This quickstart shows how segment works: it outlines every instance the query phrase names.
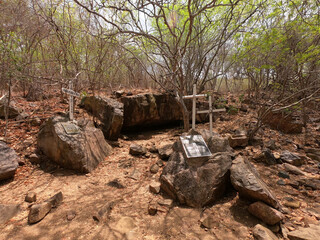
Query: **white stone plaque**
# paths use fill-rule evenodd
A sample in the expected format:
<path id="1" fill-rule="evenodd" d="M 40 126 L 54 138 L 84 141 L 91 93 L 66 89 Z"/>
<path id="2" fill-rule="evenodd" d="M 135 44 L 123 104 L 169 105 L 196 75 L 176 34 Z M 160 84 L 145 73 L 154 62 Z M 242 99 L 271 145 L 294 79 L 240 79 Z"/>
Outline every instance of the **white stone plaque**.
<path id="1" fill-rule="evenodd" d="M 212 156 L 212 155 L 203 138 L 201 135 L 190 135 L 188 136 L 181 136 L 180 139 L 183 146 L 184 151 L 188 159 L 189 158 L 199 158 L 208 157 Z"/>
<path id="2" fill-rule="evenodd" d="M 63 126 L 63 127 L 65 131 L 68 135 L 71 135 L 78 134 L 80 131 L 79 127 L 73 123 L 68 122 L 64 122 L 60 124 Z"/>

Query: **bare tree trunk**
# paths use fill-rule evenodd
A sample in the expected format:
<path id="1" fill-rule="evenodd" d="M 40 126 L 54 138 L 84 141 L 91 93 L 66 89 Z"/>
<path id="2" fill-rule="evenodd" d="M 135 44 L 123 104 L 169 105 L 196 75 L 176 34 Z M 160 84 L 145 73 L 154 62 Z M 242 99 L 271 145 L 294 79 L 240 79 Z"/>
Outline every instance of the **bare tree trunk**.
<path id="1" fill-rule="evenodd" d="M 178 101 L 180 105 L 182 112 L 183 116 L 184 130 L 186 133 L 190 128 L 190 123 L 189 121 L 190 117 L 189 112 L 184 102 L 183 97 L 181 94 L 178 99 Z"/>
<path id="2" fill-rule="evenodd" d="M 6 106 L 4 106 L 5 118 L 5 123 L 6 121 L 5 125 L 4 135 L 5 139 L 7 135 L 8 123 L 9 115 L 10 107 L 9 109 L 11 98 L 11 79 L 9 80 L 8 93 L 8 97 Z"/>

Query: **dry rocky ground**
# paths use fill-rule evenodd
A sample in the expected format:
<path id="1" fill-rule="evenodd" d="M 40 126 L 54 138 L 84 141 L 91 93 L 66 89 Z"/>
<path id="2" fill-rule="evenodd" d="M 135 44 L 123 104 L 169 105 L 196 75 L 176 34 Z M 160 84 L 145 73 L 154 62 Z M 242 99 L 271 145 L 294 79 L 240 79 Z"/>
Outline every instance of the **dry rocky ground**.
<path id="1" fill-rule="evenodd" d="M 36 137 L 39 127 L 29 121 L 9 123 L 8 144 L 20 154 L 21 162 L 14 179 L 0 182 L 0 204 L 20 204 L 20 211 L 10 221 L 0 222 L 0 239 L 141 239 L 149 240 L 164 239 L 254 239 L 252 230 L 255 225 L 262 222 L 248 212 L 249 201 L 241 198 L 235 190 L 230 189 L 224 197 L 213 205 L 200 209 L 186 207 L 170 201 L 163 193 L 155 194 L 150 192 L 149 185 L 159 180 L 163 166 L 158 154 L 149 152 L 144 156 L 133 156 L 129 154 L 129 146 L 133 143 L 140 144 L 148 149 L 154 144 L 157 148 L 176 141 L 182 132 L 181 127 L 130 133 L 113 143 L 113 153 L 100 163 L 96 169 L 88 174 L 77 174 L 73 171 L 60 168 L 54 164 L 31 164 L 28 157 L 36 150 Z M 306 142 L 303 134 L 283 134 L 264 126 L 258 133 L 263 142 L 234 150 L 235 154 L 248 158 L 257 169 L 263 179 L 282 205 L 285 218 L 282 222 L 282 235 L 278 225 L 270 227 L 280 239 L 286 236 L 285 231 L 292 231 L 301 227 L 307 227 L 311 224 L 319 224 L 320 214 L 320 192 L 318 186 L 298 183 L 302 176 L 289 173 L 289 179 L 280 177 L 279 172 L 284 170 L 283 164 L 268 165 L 258 159 L 266 144 L 273 144 L 272 151 L 275 156 L 285 150 L 299 154 L 305 162 L 299 169 L 304 171 L 308 179 L 320 180 L 319 163 L 306 155 L 305 147 L 319 148 L 320 132 L 315 129 L 315 123 L 309 123 L 310 132 Z M 59 207 L 55 208 L 40 222 L 28 225 L 28 216 L 30 204 L 24 201 L 26 194 L 32 192 L 36 193 L 38 204 L 61 191 L 63 195 L 63 202 Z M 229 133 L 239 128 L 246 128 L 248 122 L 254 119 L 255 109 L 248 108 L 248 112 L 240 112 L 235 115 L 225 114 L 214 122 L 214 131 L 222 135 Z M 68 106 L 57 101 L 27 102 L 17 97 L 16 101 L 25 107 L 25 111 L 31 116 L 37 116 L 42 121 L 56 112 L 65 110 Z M 151 204 L 156 204 L 158 211 L 154 216 L 148 213 Z M 160 167 L 158 171 L 150 172 L 150 167 L 157 163 Z M 289 208 L 287 202 L 293 199 L 298 206 Z M 196 125 L 200 129 L 209 129 L 208 123 Z M 76 117 L 87 115 L 81 108 L 77 113 Z M 0 121 L 1 127 L 4 126 L 4 121 Z"/>

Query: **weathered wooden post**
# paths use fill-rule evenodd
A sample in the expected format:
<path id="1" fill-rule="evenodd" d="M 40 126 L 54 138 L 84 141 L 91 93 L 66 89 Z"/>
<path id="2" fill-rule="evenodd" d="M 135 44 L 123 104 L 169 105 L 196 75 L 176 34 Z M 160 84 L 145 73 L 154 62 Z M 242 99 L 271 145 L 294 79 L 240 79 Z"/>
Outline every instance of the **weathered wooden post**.
<path id="1" fill-rule="evenodd" d="M 74 97 L 80 97 L 80 94 L 72 90 L 73 86 L 73 84 L 71 80 L 69 82 L 69 89 L 63 88 L 62 89 L 63 92 L 69 95 L 69 117 L 70 121 L 73 121 L 74 119 L 74 113 L 73 115 L 74 107 Z"/>

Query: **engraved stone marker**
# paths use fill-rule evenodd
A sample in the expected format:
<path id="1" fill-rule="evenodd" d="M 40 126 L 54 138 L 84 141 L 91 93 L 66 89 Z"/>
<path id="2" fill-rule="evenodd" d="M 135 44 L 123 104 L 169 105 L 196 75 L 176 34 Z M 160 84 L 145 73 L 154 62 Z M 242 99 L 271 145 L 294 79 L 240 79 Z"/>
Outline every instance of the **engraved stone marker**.
<path id="1" fill-rule="evenodd" d="M 185 153 L 187 157 L 187 158 L 191 158 L 208 157 L 212 156 L 212 155 L 203 138 L 201 135 L 190 135 L 188 136 L 182 136 L 180 137 L 183 147 Z"/>

